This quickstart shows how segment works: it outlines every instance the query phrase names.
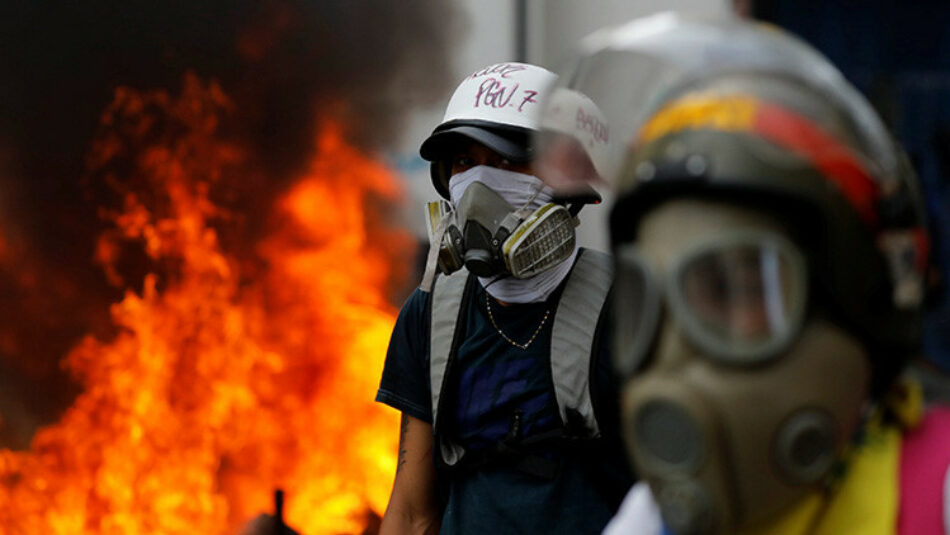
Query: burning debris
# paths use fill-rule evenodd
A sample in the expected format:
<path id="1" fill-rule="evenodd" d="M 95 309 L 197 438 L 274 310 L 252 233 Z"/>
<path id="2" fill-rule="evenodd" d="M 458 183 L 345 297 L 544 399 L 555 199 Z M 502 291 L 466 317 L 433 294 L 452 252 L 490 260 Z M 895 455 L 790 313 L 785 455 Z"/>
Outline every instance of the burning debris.
<path id="1" fill-rule="evenodd" d="M 287 489 L 286 521 L 305 534 L 365 532 L 385 506 L 395 460 L 395 415 L 373 405 L 372 399 L 394 315 L 391 296 L 400 292 L 412 260 L 414 239 L 390 225 L 388 210 L 401 199 L 396 177 L 371 155 L 395 133 L 407 105 L 440 96 L 448 68 L 443 37 L 451 7 L 421 0 L 414 2 L 223 2 L 173 7 L 175 14 L 150 6 L 85 4 L 39 28 L 64 32 L 48 45 L 61 51 L 105 28 L 90 51 L 78 51 L 58 88 L 70 81 L 73 107 L 58 103 L 42 111 L 57 80 L 46 80 L 36 95 L 29 89 L 62 60 L 46 50 L 29 66 L 26 58 L 41 40 L 29 30 L 52 7 L 30 2 L 3 19 L 11 55 L 2 68 L 23 74 L 0 87 L 14 105 L 0 121 L 0 288 L 10 297 L 0 317 L 0 377 L 16 386 L 0 393 L 0 499 L 0 533 L 235 533 L 253 515 L 271 510 L 274 488 Z M 22 394 L 31 388 L 45 404 Z"/>

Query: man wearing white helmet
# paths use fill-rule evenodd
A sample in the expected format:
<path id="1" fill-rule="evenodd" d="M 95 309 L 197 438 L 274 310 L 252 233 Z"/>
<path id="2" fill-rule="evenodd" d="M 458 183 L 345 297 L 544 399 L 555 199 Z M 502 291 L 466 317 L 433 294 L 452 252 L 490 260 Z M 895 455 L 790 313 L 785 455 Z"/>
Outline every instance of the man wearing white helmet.
<path id="1" fill-rule="evenodd" d="M 443 121 L 420 147 L 421 156 L 430 161 L 433 184 L 443 199 L 429 204 L 430 252 L 423 283 L 404 305 L 393 332 L 377 400 L 402 411 L 398 467 L 380 533 L 600 533 L 631 482 L 616 432 L 616 392 L 601 331 L 603 306 L 610 288 L 610 260 L 603 254 L 577 247 L 574 232 L 578 210 L 591 196 L 560 200 L 532 173 L 533 152 L 529 138 L 537 131 L 541 105 L 556 76 L 538 66 L 506 62 L 481 69 L 464 79 L 451 98 Z"/>

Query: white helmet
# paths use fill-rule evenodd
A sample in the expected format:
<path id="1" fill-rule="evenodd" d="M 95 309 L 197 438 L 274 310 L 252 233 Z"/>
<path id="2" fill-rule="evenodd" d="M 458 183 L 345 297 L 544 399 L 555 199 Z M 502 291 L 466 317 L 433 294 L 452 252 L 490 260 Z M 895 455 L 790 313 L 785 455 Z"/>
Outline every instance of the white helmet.
<path id="1" fill-rule="evenodd" d="M 430 162 L 433 185 L 442 197 L 449 199 L 448 182 L 451 172 L 451 162 L 447 160 L 460 138 L 475 140 L 514 162 L 525 162 L 533 159 L 530 136 L 538 127 L 542 104 L 556 80 L 556 75 L 546 69 L 530 64 L 510 62 L 490 65 L 471 74 L 460 83 L 449 101 L 443 120 L 420 146 L 420 155 Z"/>

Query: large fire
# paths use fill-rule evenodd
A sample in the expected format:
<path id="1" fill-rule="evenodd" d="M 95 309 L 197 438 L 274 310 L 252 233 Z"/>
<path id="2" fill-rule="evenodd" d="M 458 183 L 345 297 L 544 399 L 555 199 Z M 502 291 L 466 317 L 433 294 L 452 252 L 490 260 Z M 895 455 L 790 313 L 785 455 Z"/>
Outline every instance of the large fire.
<path id="1" fill-rule="evenodd" d="M 310 166 L 272 205 L 258 208 L 268 212 L 271 231 L 255 244 L 244 244 L 254 261 L 230 253 L 221 230 L 242 217 L 211 201 L 243 158 L 241 150 L 218 139 L 219 117 L 233 106 L 220 89 L 189 76 L 179 99 L 162 92 L 120 91 L 102 119 L 103 129 L 91 153 L 90 167 L 106 175 L 122 199 L 123 209 L 105 214 L 115 227 L 101 238 L 96 257 L 115 284 L 123 284 L 121 249 L 139 243 L 154 269 L 111 310 L 118 334 L 108 341 L 87 337 L 66 356 L 63 363 L 85 388 L 59 422 L 38 432 L 28 452 L 0 451 L 0 534 L 233 534 L 258 513 L 272 511 L 275 488 L 286 491 L 285 520 L 304 534 L 361 533 L 384 508 L 395 468 L 397 414 L 372 402 L 395 312 L 385 293 L 412 242 L 406 232 L 390 229 L 367 205 L 393 203 L 400 195 L 397 183 L 389 169 L 348 146 L 334 123 L 327 122 L 316 139 Z"/>

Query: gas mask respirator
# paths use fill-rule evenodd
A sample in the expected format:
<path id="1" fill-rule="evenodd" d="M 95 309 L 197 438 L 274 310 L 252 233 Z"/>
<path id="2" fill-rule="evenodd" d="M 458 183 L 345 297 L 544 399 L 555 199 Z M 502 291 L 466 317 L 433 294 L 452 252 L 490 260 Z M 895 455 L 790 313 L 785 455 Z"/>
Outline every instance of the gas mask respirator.
<path id="1" fill-rule="evenodd" d="M 433 250 L 437 250 L 437 267 L 443 274 L 450 274 L 464 267 L 479 277 L 498 277 L 509 276 L 519 279 L 527 279 L 554 267 L 571 256 L 575 247 L 575 219 L 563 205 L 549 201 L 551 197 L 537 178 L 519 173 L 483 166 L 478 166 L 452 177 L 451 185 L 454 205 L 444 200 L 429 202 L 426 207 L 430 245 L 430 265 Z M 514 200 L 519 203 L 515 207 L 507 200 Z"/>
<path id="2" fill-rule="evenodd" d="M 737 533 L 752 530 L 825 481 L 858 425 L 865 397 L 869 371 L 862 345 L 832 323 L 806 315 L 809 280 L 805 261 L 799 250 L 780 233 L 746 229 L 722 233 L 693 247 L 685 246 L 659 270 L 632 242 L 618 247 L 614 303 L 614 359 L 620 374 L 628 378 L 623 396 L 624 438 L 638 472 L 649 484 L 667 525 L 678 535 Z"/>

